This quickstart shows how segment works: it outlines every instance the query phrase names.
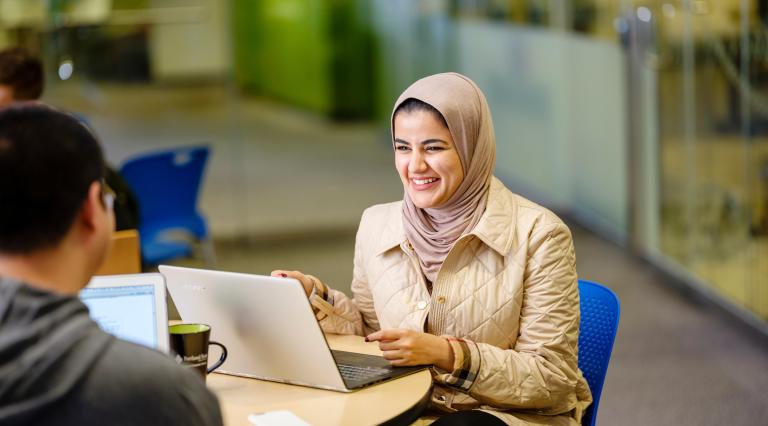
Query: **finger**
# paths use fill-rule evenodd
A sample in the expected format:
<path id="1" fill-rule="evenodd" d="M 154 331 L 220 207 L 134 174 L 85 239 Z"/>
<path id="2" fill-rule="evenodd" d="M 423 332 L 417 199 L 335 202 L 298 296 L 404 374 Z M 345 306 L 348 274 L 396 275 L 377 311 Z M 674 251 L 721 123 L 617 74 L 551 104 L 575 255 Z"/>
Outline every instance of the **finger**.
<path id="1" fill-rule="evenodd" d="M 314 286 L 311 276 L 305 274 L 299 271 L 285 271 L 286 275 L 290 278 L 297 279 L 305 288 Z"/>
<path id="2" fill-rule="evenodd" d="M 396 351 L 387 351 L 382 353 L 382 357 L 387 360 L 390 361 L 400 360 L 403 358 L 402 354 L 398 351 L 394 350 Z"/>
<path id="3" fill-rule="evenodd" d="M 314 285 L 309 275 L 306 275 L 299 271 L 276 270 L 271 273 L 272 276 L 286 278 L 290 278 L 295 279 L 300 282 L 307 292 L 309 294 Z"/>
<path id="4" fill-rule="evenodd" d="M 389 361 L 391 366 L 405 366 L 418 365 L 409 360 L 404 358 L 399 358 L 401 359 L 394 359 Z"/>
<path id="5" fill-rule="evenodd" d="M 285 278 L 288 276 L 284 270 L 274 270 L 269 274 L 273 277 L 280 277 Z"/>
<path id="6" fill-rule="evenodd" d="M 399 329 L 388 329 L 386 330 L 381 330 L 368 335 L 367 338 L 368 341 L 395 340 L 400 339 L 409 330 Z"/>
<path id="7" fill-rule="evenodd" d="M 279 272 L 286 277 L 296 279 L 300 281 L 301 282 L 305 281 L 307 279 L 305 275 L 301 272 L 300 271 L 296 271 L 280 270 L 282 271 L 277 271 Z"/>
<path id="8" fill-rule="evenodd" d="M 378 345 L 380 350 L 383 352 L 388 351 L 399 350 L 401 345 L 397 344 L 398 340 L 380 340 Z"/>

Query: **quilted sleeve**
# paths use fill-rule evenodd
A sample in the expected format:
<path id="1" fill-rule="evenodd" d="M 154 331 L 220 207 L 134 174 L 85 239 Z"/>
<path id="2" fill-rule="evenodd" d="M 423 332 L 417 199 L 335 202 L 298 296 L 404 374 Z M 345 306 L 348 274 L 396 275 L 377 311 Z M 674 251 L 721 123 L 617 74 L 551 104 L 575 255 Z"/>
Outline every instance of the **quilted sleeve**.
<path id="1" fill-rule="evenodd" d="M 580 375 L 577 363 L 579 315 L 579 303 L 575 256 L 570 231 L 563 223 L 553 223 L 530 237 L 524 285 L 519 334 L 510 338 L 517 341 L 514 348 L 505 350 L 489 344 L 466 341 L 467 345 L 473 345 L 478 349 L 465 352 L 474 356 L 476 352 L 481 360 L 463 361 L 464 366 L 476 365 L 476 375 L 467 393 L 482 403 L 501 408 L 534 409 L 543 414 L 558 414 L 568 412 L 577 405 L 576 390 Z"/>
<path id="2" fill-rule="evenodd" d="M 363 251 L 363 240 L 365 232 L 365 213 L 356 237 L 353 273 L 351 288 L 354 298 L 350 298 L 342 292 L 328 288 L 318 280 L 315 281 L 315 289 L 310 300 L 323 331 L 327 333 L 365 335 L 379 329 L 379 323 L 374 309 L 373 300 L 368 284 L 364 266 Z"/>

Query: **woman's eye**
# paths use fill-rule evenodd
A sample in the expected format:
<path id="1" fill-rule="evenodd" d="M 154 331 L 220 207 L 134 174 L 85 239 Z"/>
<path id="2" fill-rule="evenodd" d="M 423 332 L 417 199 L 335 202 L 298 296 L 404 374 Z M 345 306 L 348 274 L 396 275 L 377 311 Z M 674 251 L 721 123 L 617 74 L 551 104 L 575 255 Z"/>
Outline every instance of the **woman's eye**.
<path id="1" fill-rule="evenodd" d="M 429 146 L 428 148 L 427 146 L 427 151 L 441 151 L 445 149 L 443 147 L 433 146 Z"/>
<path id="2" fill-rule="evenodd" d="M 405 151 L 409 150 L 409 147 L 405 145 L 398 145 L 394 148 L 399 151 Z"/>

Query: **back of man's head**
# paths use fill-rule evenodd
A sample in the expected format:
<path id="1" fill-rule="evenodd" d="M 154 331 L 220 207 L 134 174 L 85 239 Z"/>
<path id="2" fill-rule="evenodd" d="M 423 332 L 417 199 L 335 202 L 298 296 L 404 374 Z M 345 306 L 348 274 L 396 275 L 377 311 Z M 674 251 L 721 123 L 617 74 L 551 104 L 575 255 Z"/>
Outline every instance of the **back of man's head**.
<path id="1" fill-rule="evenodd" d="M 91 183 L 104 178 L 105 166 L 101 149 L 92 133 L 74 117 L 46 106 L 38 105 L 27 105 L 0 110 L 0 254 L 25 254 L 57 245 L 69 231 L 77 214 L 87 197 Z"/>
<path id="2" fill-rule="evenodd" d="M 44 82 L 43 67 L 40 60 L 21 48 L 11 48 L 0 51 L 0 85 L 9 86 L 12 90 L 13 99 L 17 101 L 22 100 L 35 100 L 40 98 L 43 92 Z"/>

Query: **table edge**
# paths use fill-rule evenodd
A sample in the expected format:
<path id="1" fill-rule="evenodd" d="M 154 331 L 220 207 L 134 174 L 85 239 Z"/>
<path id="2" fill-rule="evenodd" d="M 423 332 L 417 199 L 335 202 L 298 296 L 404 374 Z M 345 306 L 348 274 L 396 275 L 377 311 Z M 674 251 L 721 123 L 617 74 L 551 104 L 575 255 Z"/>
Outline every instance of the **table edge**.
<path id="1" fill-rule="evenodd" d="M 431 395 L 434 387 L 434 383 L 431 383 L 426 393 L 411 407 L 392 418 L 380 424 L 383 426 L 410 425 L 420 417 L 429 404 Z"/>

